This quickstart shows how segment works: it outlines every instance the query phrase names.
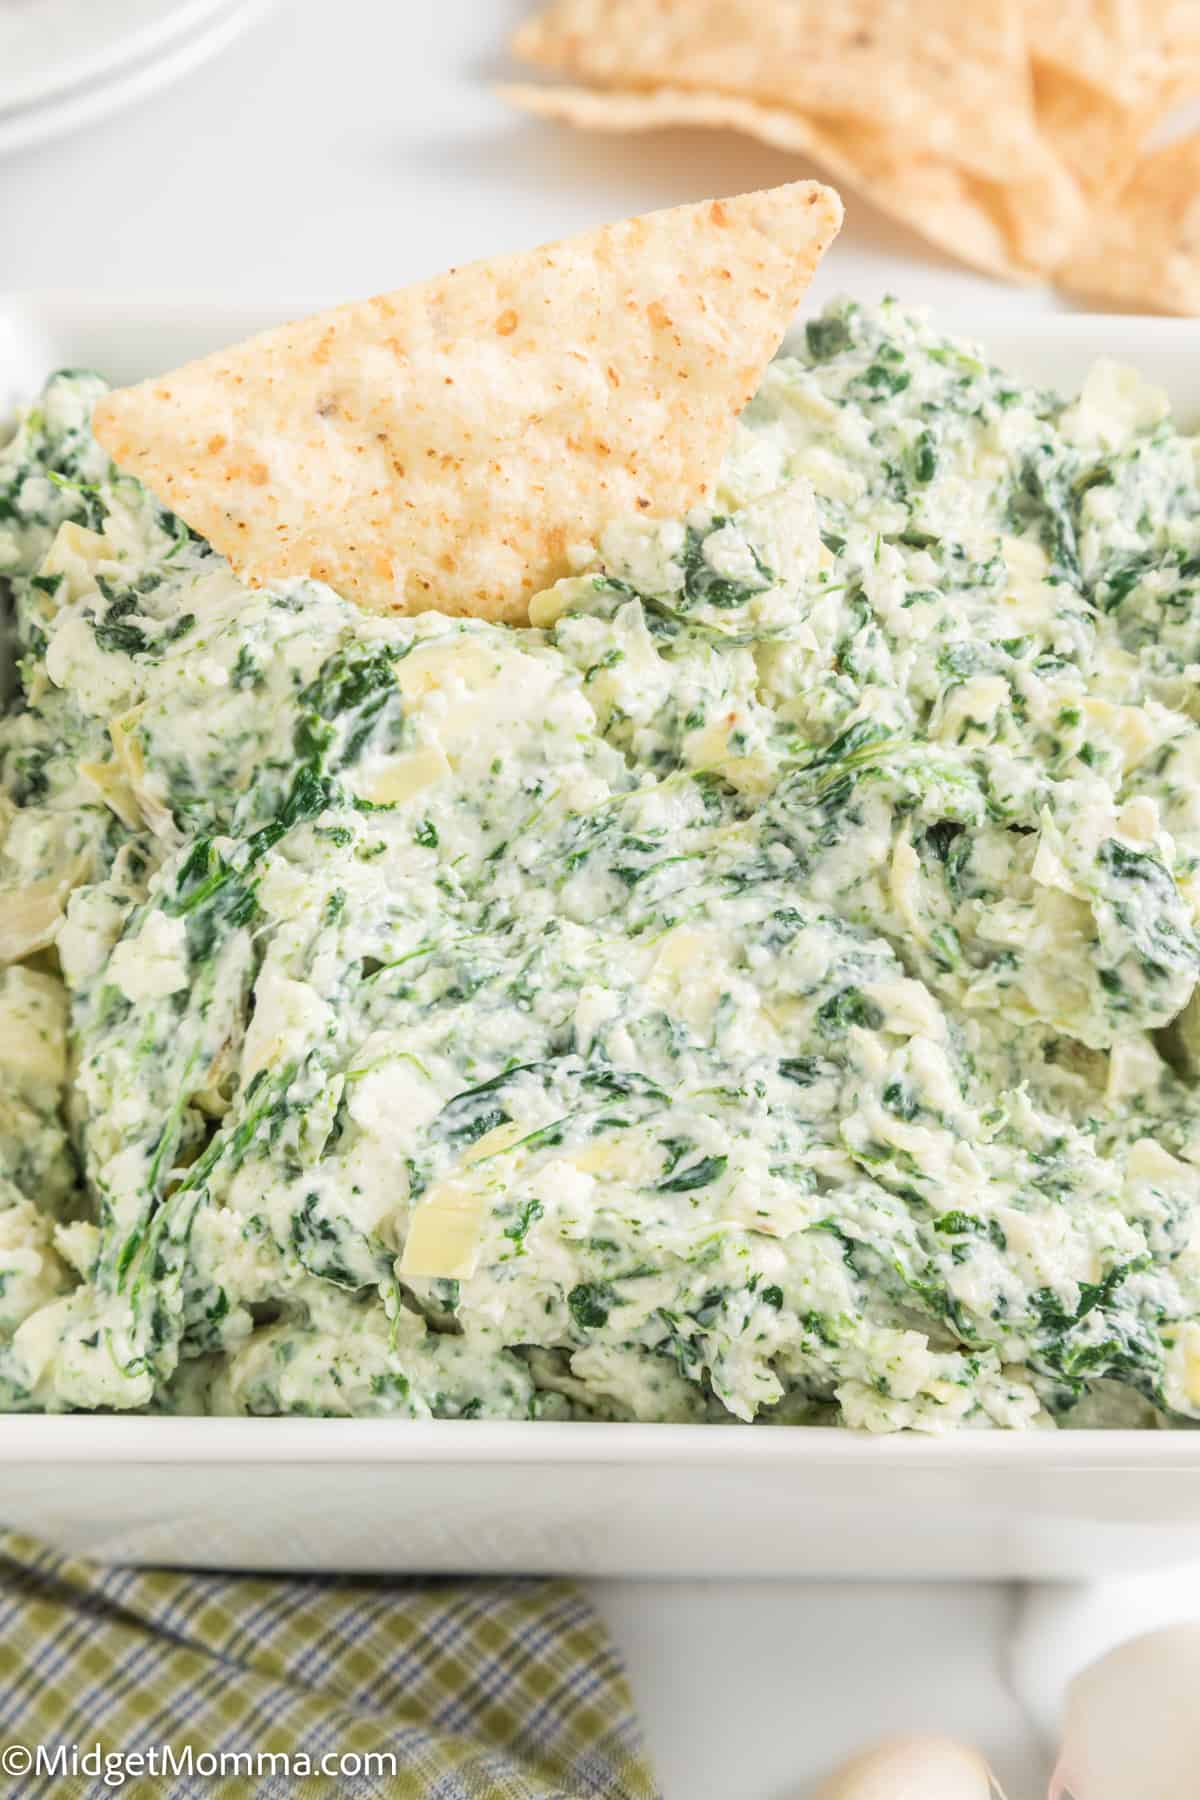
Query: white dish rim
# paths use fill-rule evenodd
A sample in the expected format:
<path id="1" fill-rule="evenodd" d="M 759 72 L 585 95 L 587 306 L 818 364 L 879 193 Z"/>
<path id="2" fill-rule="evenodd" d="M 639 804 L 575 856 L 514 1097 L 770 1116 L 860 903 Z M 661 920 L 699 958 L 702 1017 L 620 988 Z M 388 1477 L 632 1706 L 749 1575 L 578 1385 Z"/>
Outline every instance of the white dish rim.
<path id="1" fill-rule="evenodd" d="M 242 295 L 206 292 L 188 294 L 169 289 L 99 295 L 66 287 L 26 289 L 10 284 L 0 286 L 0 325 L 11 319 L 40 323 L 51 330 L 134 331 L 147 317 L 153 328 L 185 333 L 202 327 L 205 335 L 219 334 L 214 343 L 237 341 L 235 334 L 252 335 L 279 325 L 368 298 L 316 290 L 280 295 L 249 291 Z M 1058 310 L 1021 316 L 985 305 L 938 304 L 901 300 L 911 311 L 926 312 L 947 332 L 973 341 L 990 354 L 994 341 L 1006 346 L 996 361 L 1014 345 L 1057 349 L 1061 344 L 1088 357 L 1136 358 L 1141 350 L 1200 353 L 1200 319 L 1130 313 Z M 806 307 L 780 346 L 783 351 L 803 328 Z M 243 4 L 277 5 L 278 0 L 243 0 Z"/>
<path id="2" fill-rule="evenodd" d="M 1193 1473 L 1200 1469 L 1200 1431 L 1167 1428 L 1146 1430 L 965 1430 L 937 1436 L 900 1433 L 875 1435 L 834 1427 L 749 1425 L 369 1419 L 21 1413 L 0 1415 L 0 1468 L 21 1463 L 56 1463 L 264 1465 L 333 1462 L 340 1464 L 504 1464 L 610 1466 L 670 1465 L 707 1468 L 750 1463 L 761 1468 L 897 1468 L 1100 1472 L 1147 1467 Z"/>

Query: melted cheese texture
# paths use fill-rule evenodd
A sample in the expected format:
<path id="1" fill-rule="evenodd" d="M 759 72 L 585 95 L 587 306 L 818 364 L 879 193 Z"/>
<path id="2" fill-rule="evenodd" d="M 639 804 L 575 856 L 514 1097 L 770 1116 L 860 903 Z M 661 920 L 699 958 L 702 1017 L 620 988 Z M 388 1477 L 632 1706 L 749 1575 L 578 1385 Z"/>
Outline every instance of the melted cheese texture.
<path id="1" fill-rule="evenodd" d="M 515 631 L 436 615 L 384 621 L 310 582 L 254 591 L 101 454 L 87 428 L 97 380 L 56 376 L 0 455 L 0 574 L 15 608 L 20 685 L 0 728 L 0 1401 L 19 1408 L 840 1423 L 873 1431 L 1200 1420 L 1200 489 L 1196 447 L 1135 375 L 1103 365 L 1072 404 L 1023 386 L 898 308 L 839 304 L 808 326 L 807 351 L 777 360 L 738 429 L 714 512 L 611 530 Z"/>

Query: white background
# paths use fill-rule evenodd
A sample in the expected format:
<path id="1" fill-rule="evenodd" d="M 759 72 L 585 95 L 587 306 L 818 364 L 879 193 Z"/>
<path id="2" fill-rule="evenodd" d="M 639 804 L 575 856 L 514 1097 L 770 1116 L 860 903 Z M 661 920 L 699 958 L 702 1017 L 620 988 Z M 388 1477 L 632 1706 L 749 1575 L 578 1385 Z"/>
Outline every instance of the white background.
<path id="1" fill-rule="evenodd" d="M 533 244 L 633 212 L 785 181 L 815 171 L 802 160 L 730 134 L 689 131 L 622 137 L 571 132 L 517 115 L 491 91 L 495 81 L 523 73 L 506 62 L 506 38 L 535 0 L 282 0 L 276 13 L 217 61 L 125 115 L 0 163 L 0 278 L 6 286 L 86 287 L 111 293 L 228 295 L 231 290 L 301 299 L 344 299 L 412 281 L 458 263 Z M 1053 305 L 1044 291 L 1007 289 L 957 268 L 859 200 L 852 200 L 843 237 L 817 278 L 817 297 L 848 289 L 868 299 L 900 285 L 906 299 L 933 301 L 960 311 Z"/>
<path id="2" fill-rule="evenodd" d="M 622 139 L 578 135 L 514 115 L 490 90 L 506 73 L 505 38 L 532 0 L 287 0 L 231 50 L 175 87 L 78 135 L 0 160 L 0 288 L 114 295 L 264 299 L 284 310 L 395 287 L 458 263 L 559 236 L 629 213 L 790 179 L 811 172 L 803 162 L 728 135 L 680 132 Z M 594 1591 L 626 1654 L 668 1800 L 803 1800 L 822 1771 L 868 1736 L 905 1727 L 942 1728 L 975 1739 L 989 1752 L 1013 1800 L 1032 1800 L 1040 1788 L 1033 1740 L 1003 1682 L 1003 1652 L 1017 1594 L 999 1587 L 691 1583 L 596 1585 Z M 1056 305 L 1046 291 L 1006 289 L 961 270 L 848 194 L 848 226 L 816 279 L 817 297 L 848 290 L 868 299 L 892 290 L 976 326 L 990 314 Z"/>

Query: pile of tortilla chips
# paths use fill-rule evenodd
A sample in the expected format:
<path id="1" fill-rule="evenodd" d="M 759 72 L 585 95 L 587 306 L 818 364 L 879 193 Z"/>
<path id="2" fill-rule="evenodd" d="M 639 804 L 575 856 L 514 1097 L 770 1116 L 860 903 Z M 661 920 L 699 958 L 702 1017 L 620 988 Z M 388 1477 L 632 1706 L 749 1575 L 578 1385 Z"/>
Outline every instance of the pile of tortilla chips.
<path id="1" fill-rule="evenodd" d="M 1200 312 L 1200 135 L 1153 149 L 1173 114 L 1200 95 L 1200 0 L 807 0 L 551 0 L 516 35 L 515 53 L 571 84 L 508 87 L 507 96 L 531 112 L 585 127 L 621 131 L 685 125 L 734 128 L 809 157 L 943 249 L 982 270 L 1020 281 L 1048 277 L 1067 289 L 1138 308 L 1185 313 Z"/>

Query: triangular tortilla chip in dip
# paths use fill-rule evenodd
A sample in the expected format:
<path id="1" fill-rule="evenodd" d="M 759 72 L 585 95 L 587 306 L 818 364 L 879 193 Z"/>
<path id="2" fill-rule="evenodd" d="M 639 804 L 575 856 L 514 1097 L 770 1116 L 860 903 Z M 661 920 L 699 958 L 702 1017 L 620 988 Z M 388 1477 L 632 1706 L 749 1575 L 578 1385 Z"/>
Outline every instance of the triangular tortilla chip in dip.
<path id="1" fill-rule="evenodd" d="M 567 571 L 569 547 L 592 540 L 614 517 L 680 515 L 711 489 L 737 415 L 752 396 L 842 215 L 837 194 L 815 183 L 799 184 L 644 216 L 560 244 L 451 272 L 436 280 L 284 327 L 100 402 L 95 433 L 108 451 L 253 582 L 314 576 L 371 610 L 410 613 L 428 608 L 504 620 L 523 619 L 531 596 Z"/>
<path id="2" fill-rule="evenodd" d="M 1040 176 L 1023 13 L 1015 0 L 693 0 L 672 4 L 659 0 L 553 0 L 519 29 L 512 44 L 517 57 L 577 81 L 612 88 L 653 90 L 664 86 L 736 95 L 825 119 L 834 117 L 898 135 L 910 156 L 933 155 L 984 178 L 1004 182 Z"/>
<path id="3" fill-rule="evenodd" d="M 1125 186 L 1099 209 L 1085 247 L 1058 273 L 1061 285 L 1077 294 L 1104 299 L 1124 307 L 1185 315 L 1200 314 L 1200 132 L 1143 157 Z"/>

